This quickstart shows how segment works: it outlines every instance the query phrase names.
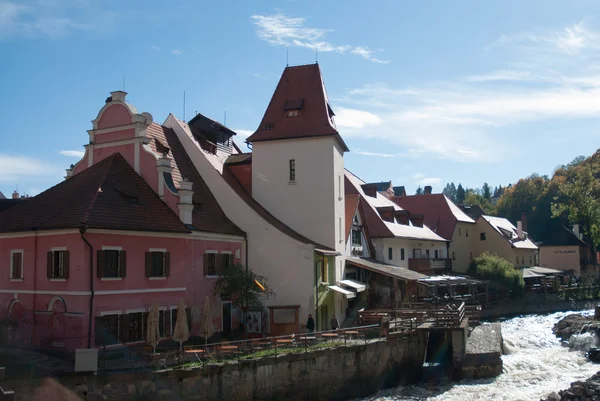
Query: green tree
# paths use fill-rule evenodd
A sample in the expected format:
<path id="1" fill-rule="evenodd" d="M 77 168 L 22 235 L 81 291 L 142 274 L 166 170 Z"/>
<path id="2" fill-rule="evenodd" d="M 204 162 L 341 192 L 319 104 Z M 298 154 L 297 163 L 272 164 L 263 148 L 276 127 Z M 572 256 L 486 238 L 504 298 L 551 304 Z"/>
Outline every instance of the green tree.
<path id="1" fill-rule="evenodd" d="M 502 288 L 510 292 L 514 297 L 524 294 L 524 282 L 522 274 L 520 270 L 514 268 L 513 264 L 507 260 L 500 257 L 496 254 L 486 253 L 481 254 L 479 257 L 473 259 L 469 267 L 468 274 L 474 277 L 484 280 L 489 280 L 491 287 Z"/>
<path id="2" fill-rule="evenodd" d="M 482 195 L 486 200 L 490 201 L 492 196 L 491 189 L 488 183 L 484 183 L 482 189 Z"/>
<path id="3" fill-rule="evenodd" d="M 567 169 L 566 175 L 566 179 L 560 183 L 558 189 L 559 194 L 555 197 L 555 201 L 552 205 L 552 212 L 554 216 L 561 217 L 566 217 L 571 224 L 579 224 L 582 228 L 584 235 L 590 240 L 592 247 L 592 254 L 594 265 L 597 245 L 600 241 L 600 162 L 596 159 L 590 158 L 584 162 Z"/>
<path id="4" fill-rule="evenodd" d="M 255 273 L 250 269 L 246 268 L 240 264 L 235 264 L 224 271 L 223 275 L 219 276 L 213 285 L 213 296 L 227 296 L 231 297 L 232 306 L 246 310 L 248 307 L 255 308 L 262 308 L 264 299 L 277 296 L 270 287 L 266 278 Z"/>
<path id="5" fill-rule="evenodd" d="M 471 205 L 476 205 L 480 206 L 483 211 L 488 215 L 495 215 L 496 211 L 490 200 L 486 199 L 483 195 L 476 193 L 473 189 L 468 189 L 465 196 L 464 204 Z"/>
<path id="6" fill-rule="evenodd" d="M 417 195 L 422 195 L 424 192 L 421 186 L 418 186 L 418 187 L 415 193 Z"/>
<path id="7" fill-rule="evenodd" d="M 456 196 L 457 190 L 455 184 L 452 182 L 447 184 L 442 192 L 453 202 L 456 203 Z"/>
<path id="8" fill-rule="evenodd" d="M 459 204 L 463 204 L 465 200 L 466 192 L 462 185 L 459 183 L 457 187 L 456 198 L 456 203 Z"/>

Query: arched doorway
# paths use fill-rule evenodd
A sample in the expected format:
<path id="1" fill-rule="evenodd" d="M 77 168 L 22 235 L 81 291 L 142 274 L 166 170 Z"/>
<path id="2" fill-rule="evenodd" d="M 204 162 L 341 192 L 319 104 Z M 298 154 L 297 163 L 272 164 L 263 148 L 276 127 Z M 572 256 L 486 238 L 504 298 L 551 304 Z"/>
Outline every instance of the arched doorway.
<path id="1" fill-rule="evenodd" d="M 51 299 L 48 305 L 48 310 L 51 314 L 50 324 L 51 344 L 54 346 L 63 347 L 65 342 L 65 320 L 64 313 L 67 312 L 67 307 L 64 298 L 58 296 Z"/>
<path id="2" fill-rule="evenodd" d="M 17 299 L 13 299 L 8 306 L 8 310 L 7 317 L 4 321 L 2 325 L 3 342 L 8 343 L 12 343 L 16 340 L 17 336 L 17 332 L 19 328 L 19 325 L 24 316 L 25 310 L 23 304 Z"/>

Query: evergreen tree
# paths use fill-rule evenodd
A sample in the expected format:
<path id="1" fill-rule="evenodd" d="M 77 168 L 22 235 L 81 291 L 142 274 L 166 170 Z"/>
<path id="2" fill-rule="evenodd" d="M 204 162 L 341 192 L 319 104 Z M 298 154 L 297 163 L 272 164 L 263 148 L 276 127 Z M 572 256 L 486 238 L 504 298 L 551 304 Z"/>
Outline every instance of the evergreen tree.
<path id="1" fill-rule="evenodd" d="M 457 189 L 456 196 L 456 203 L 459 204 L 463 204 L 465 200 L 466 192 L 465 190 L 459 182 Z"/>
<path id="2" fill-rule="evenodd" d="M 418 186 L 418 187 L 415 194 L 417 195 L 421 195 L 425 193 L 424 192 L 421 186 Z"/>
<path id="3" fill-rule="evenodd" d="M 484 183 L 482 189 L 482 194 L 481 194 L 487 201 L 491 200 L 492 194 L 491 195 L 491 190 L 488 184 L 489 183 Z"/>

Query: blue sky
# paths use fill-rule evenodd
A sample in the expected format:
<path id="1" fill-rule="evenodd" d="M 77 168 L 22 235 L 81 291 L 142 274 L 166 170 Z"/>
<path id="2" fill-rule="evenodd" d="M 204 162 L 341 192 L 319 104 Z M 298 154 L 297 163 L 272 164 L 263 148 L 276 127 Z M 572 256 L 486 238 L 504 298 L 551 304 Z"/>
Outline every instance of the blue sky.
<path id="1" fill-rule="evenodd" d="M 2 117 L 0 159 L 0 190 L 8 196 L 17 186 L 22 193 L 35 194 L 59 182 L 69 164 L 76 162 L 93 121 L 110 91 L 122 88 L 124 78 L 129 101 L 161 123 L 170 112 L 183 118 L 183 91 L 186 95 L 186 120 L 197 111 L 222 122 L 226 110 L 228 126 L 239 132 L 238 142 L 257 127 L 285 64 L 287 48 L 290 65 L 315 62 L 315 46 L 339 130 L 352 151 L 346 155 L 346 166 L 366 181 L 391 180 L 412 192 L 417 186 L 431 184 L 437 192 L 450 180 L 471 187 L 511 183 L 532 173 L 551 174 L 555 166 L 594 152 L 598 148 L 600 103 L 600 3 L 594 1 L 460 1 L 404 2 L 391 0 L 327 2 L 309 0 L 204 2 L 190 1 L 0 0 L 0 108 Z"/>

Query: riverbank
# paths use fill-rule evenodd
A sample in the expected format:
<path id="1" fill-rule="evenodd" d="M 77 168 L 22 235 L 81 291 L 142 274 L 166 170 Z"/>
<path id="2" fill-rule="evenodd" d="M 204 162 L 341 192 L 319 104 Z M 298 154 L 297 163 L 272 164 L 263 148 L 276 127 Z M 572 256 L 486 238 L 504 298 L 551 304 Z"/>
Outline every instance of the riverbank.
<path id="1" fill-rule="evenodd" d="M 540 314 L 582 310 L 593 309 L 600 301 L 588 300 L 575 301 L 562 299 L 556 294 L 539 294 L 527 293 L 524 297 L 515 299 L 506 299 L 489 303 L 484 306 L 481 312 L 481 319 L 492 320 L 502 318 L 533 314 Z"/>
<path id="2" fill-rule="evenodd" d="M 587 400 L 593 401 L 600 400 L 600 372 L 598 372 L 591 377 L 591 378 L 584 381 L 578 381 L 571 383 L 569 389 L 557 392 L 550 393 L 545 401 L 554 401 Z"/>

